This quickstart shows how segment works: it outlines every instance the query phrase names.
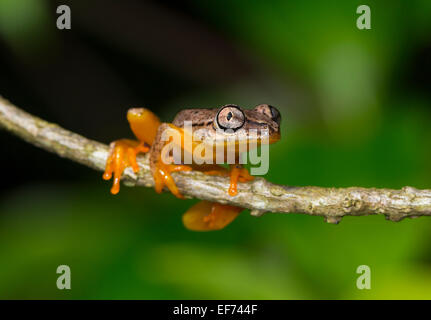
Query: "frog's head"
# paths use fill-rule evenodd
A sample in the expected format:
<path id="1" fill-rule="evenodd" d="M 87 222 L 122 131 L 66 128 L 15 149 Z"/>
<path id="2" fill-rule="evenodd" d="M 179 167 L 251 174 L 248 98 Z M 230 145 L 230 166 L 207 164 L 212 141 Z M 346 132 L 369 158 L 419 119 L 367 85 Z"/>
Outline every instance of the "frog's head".
<path id="1" fill-rule="evenodd" d="M 250 110 L 245 110 L 236 105 L 225 105 L 218 109 L 213 122 L 213 126 L 215 130 L 223 135 L 231 136 L 234 135 L 239 143 L 254 141 L 259 143 L 267 141 L 270 143 L 274 143 L 280 139 L 280 128 L 281 116 L 279 111 L 274 107 L 267 104 L 261 104 Z"/>

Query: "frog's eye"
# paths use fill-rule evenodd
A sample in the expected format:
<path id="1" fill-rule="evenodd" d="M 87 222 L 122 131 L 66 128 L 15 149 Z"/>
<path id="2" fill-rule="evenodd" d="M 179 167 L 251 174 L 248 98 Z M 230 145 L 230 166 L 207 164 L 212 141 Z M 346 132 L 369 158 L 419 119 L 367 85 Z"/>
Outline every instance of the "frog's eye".
<path id="1" fill-rule="evenodd" d="M 232 105 L 228 105 L 221 108 L 217 114 L 216 119 L 217 124 L 220 129 L 227 130 L 225 129 L 237 130 L 243 126 L 245 121 L 245 116 L 242 110 L 238 106 Z"/>
<path id="2" fill-rule="evenodd" d="M 265 115 L 270 118 L 274 121 L 278 123 L 280 125 L 281 120 L 281 116 L 279 110 L 274 107 L 270 105 L 266 104 L 262 104 L 255 107 L 254 110 Z"/>

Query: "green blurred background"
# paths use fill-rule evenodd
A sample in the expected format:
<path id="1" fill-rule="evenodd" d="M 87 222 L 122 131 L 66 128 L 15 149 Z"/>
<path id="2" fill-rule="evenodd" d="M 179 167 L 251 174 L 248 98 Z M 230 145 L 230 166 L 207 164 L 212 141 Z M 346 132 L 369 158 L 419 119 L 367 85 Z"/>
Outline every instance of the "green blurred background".
<path id="1" fill-rule="evenodd" d="M 270 148 L 269 180 L 286 185 L 337 187 L 353 186 L 399 188 L 408 185 L 423 188 L 431 188 L 431 0 L 391 1 L 190 1 L 157 3 L 153 1 L 100 1 L 0 0 L 0 94 L 26 110 L 90 138 L 107 143 L 121 137 L 132 137 L 125 116 L 128 107 L 146 106 L 167 122 L 182 108 L 199 107 L 211 108 L 232 102 L 247 108 L 266 102 L 278 107 L 282 115 L 282 140 Z M 268 214 L 256 219 L 245 212 L 224 230 L 210 233 L 193 233 L 182 227 L 181 214 L 197 200 L 179 200 L 168 194 L 157 195 L 152 189 L 122 187 L 119 196 L 109 195 L 110 184 L 101 179 L 101 174 L 38 149 L 5 132 L 1 132 L 3 180 L 0 197 L 0 298 L 109 299 L 425 299 L 431 298 L 431 218 L 421 218 L 397 223 L 386 221 L 383 216 L 347 217 L 338 225 L 326 224 L 322 218 L 295 214 Z M 69 4 L 72 14 L 72 30 L 56 30 L 56 7 L 61 4 Z M 57 265 L 70 265 L 72 273 L 72 291 L 56 289 Z M 356 9 L 362 3 L 371 7 L 371 30 L 358 30 Z M 360 264 L 371 267 L 371 290 L 358 290 L 356 269 Z"/>

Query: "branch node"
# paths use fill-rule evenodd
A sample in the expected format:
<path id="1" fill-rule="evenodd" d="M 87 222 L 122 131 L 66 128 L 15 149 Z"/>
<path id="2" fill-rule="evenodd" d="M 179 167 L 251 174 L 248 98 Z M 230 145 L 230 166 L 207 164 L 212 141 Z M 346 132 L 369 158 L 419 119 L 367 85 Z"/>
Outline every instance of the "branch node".
<path id="1" fill-rule="evenodd" d="M 250 211 L 250 215 L 257 217 L 259 217 L 263 215 L 263 213 L 264 215 L 266 211 L 265 210 L 253 209 Z"/>
<path id="2" fill-rule="evenodd" d="M 329 217 L 325 217 L 325 222 L 332 224 L 338 224 L 342 219 L 342 217 L 338 216 L 327 216 Z"/>

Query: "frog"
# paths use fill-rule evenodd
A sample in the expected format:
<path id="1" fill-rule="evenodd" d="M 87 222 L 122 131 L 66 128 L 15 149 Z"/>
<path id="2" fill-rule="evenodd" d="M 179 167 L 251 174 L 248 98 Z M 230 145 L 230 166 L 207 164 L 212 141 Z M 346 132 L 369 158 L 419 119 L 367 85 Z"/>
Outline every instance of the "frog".
<path id="1" fill-rule="evenodd" d="M 176 115 L 171 123 L 163 122 L 153 112 L 146 108 L 132 108 L 127 111 L 127 119 L 136 140 L 126 139 L 115 140 L 111 143 L 103 177 L 104 181 L 113 178 L 111 193 L 116 195 L 120 189 L 120 182 L 122 174 L 128 166 L 136 173 L 140 170 L 136 159 L 139 154 L 149 153 L 150 170 L 154 180 L 154 188 L 157 193 L 161 193 L 165 188 L 178 198 L 183 199 L 184 197 L 176 185 L 172 176 L 173 172 L 198 170 L 207 175 L 216 175 L 229 177 L 230 185 L 227 191 L 230 196 L 235 197 L 238 192 L 238 182 L 251 182 L 254 178 L 240 162 L 240 148 L 245 146 L 248 151 L 252 141 L 256 145 L 264 143 L 272 144 L 280 140 L 280 131 L 281 115 L 278 109 L 268 104 L 260 104 L 251 109 L 246 109 L 234 104 L 228 104 L 217 108 L 187 109 L 182 110 Z M 180 162 L 171 163 L 162 158 L 163 148 L 172 140 L 168 140 L 162 135 L 171 130 L 179 134 L 182 140 L 179 146 L 182 151 L 193 154 L 197 147 L 202 144 L 210 145 L 216 148 L 220 146 L 226 150 L 231 140 L 236 145 L 234 160 L 227 168 L 216 164 L 193 160 L 192 163 L 184 163 L 184 156 Z M 239 207 L 207 201 L 201 201 L 193 206 L 183 214 L 183 223 L 186 228 L 195 231 L 209 231 L 222 229 L 231 223 L 244 209 Z M 199 132 L 199 139 L 187 146 L 183 140 Z M 192 125 L 186 127 L 186 122 Z M 216 152 L 211 156 L 215 158 Z"/>

